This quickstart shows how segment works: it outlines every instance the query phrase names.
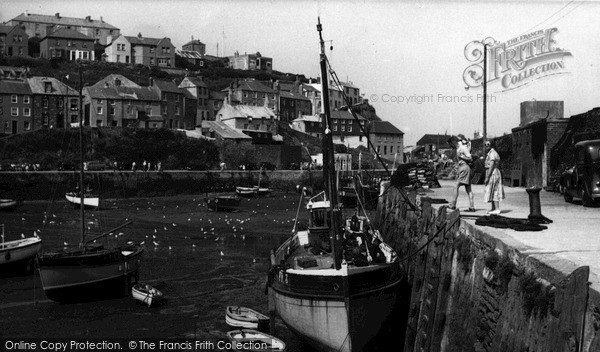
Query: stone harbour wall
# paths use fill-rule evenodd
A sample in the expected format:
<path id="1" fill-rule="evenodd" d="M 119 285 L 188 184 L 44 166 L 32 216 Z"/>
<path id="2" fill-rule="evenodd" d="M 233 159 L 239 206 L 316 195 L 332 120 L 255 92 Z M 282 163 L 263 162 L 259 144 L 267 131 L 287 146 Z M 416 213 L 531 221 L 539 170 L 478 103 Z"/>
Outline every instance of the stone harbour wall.
<path id="1" fill-rule="evenodd" d="M 594 352 L 600 351 L 600 295 L 588 286 L 589 266 L 576 267 L 562 262 L 558 265 L 548 265 L 519 252 L 509 236 L 492 235 L 486 229 L 461 219 L 458 209 L 451 212 L 444 206 L 433 204 L 425 198 L 418 198 L 414 192 L 403 195 L 396 187 L 384 189 L 375 221 L 385 239 L 398 253 L 411 288 L 406 331 L 396 332 L 404 335 L 404 352 L 430 351 L 451 352 L 565 352 L 569 351 Z M 410 204 L 416 205 L 414 210 Z"/>
<path id="2" fill-rule="evenodd" d="M 260 178 L 260 187 L 269 187 L 277 191 L 294 192 L 296 185 L 322 187 L 322 171 L 292 170 L 257 171 L 226 170 L 224 171 L 180 171 L 146 172 L 140 171 L 134 172 L 90 171 L 85 174 L 85 185 L 100 194 L 102 198 L 121 198 L 140 197 L 173 196 L 180 194 L 202 194 L 210 192 L 234 192 L 236 186 L 250 186 L 258 184 Z M 71 171 L 55 172 L 0 172 L 0 197 L 27 200 L 42 200 L 63 199 L 65 193 L 73 190 L 79 181 L 79 173 Z"/>

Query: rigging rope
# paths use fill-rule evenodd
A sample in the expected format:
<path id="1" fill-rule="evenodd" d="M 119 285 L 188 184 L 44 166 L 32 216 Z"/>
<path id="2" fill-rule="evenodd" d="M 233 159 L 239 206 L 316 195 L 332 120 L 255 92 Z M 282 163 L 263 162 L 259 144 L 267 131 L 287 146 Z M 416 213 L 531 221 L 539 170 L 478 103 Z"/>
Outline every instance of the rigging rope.
<path id="1" fill-rule="evenodd" d="M 348 110 L 352 115 L 354 119 L 357 123 L 361 131 L 366 138 L 368 144 L 374 152 L 378 160 L 384 168 L 388 176 L 391 180 L 391 173 L 384 162 L 379 154 L 376 150 L 368 134 L 358 118 L 358 117 L 352 108 L 352 103 L 342 88 L 340 92 L 348 108 Z M 336 73 L 331 66 L 329 60 L 325 57 L 329 70 L 331 76 L 338 87 L 342 86 L 338 77 Z M 399 189 L 401 194 L 405 199 L 409 205 L 413 210 L 416 210 L 416 205 L 411 202 L 406 195 L 403 190 Z"/>

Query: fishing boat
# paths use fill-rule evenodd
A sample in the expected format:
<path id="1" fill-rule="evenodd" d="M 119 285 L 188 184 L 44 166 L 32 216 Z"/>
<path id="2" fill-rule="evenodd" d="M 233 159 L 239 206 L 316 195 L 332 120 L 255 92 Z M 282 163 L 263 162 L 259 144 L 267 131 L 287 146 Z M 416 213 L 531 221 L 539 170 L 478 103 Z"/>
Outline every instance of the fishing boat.
<path id="1" fill-rule="evenodd" d="M 11 264 L 18 265 L 27 263 L 33 260 L 41 248 L 41 244 L 42 240 L 36 236 L 9 241 L 5 241 L 4 224 L 1 225 L 2 230 L 1 237 L 2 241 L 0 244 L 0 268 L 6 265 Z"/>
<path id="2" fill-rule="evenodd" d="M 253 329 L 262 331 L 262 330 L 267 328 L 269 323 L 269 317 L 252 309 L 244 307 L 236 306 L 226 306 L 226 322 L 228 326 L 235 328 Z"/>
<path id="3" fill-rule="evenodd" d="M 162 292 L 151 286 L 147 284 L 138 283 L 132 286 L 131 293 L 133 298 L 145 304 L 149 307 L 154 303 L 156 303 L 162 300 L 163 296 Z"/>
<path id="4" fill-rule="evenodd" d="M 324 114 L 323 119 L 323 175 L 325 191 L 310 198 L 306 207 L 309 213 L 308 230 L 297 230 L 295 224 L 290 238 L 271 254 L 271 265 L 268 278 L 268 292 L 274 310 L 291 331 L 319 351 L 336 351 L 355 352 L 360 351 L 376 337 L 382 325 L 387 319 L 397 300 L 398 289 L 402 276 L 397 255 L 389 245 L 384 242 L 379 232 L 372 227 L 367 217 L 356 213 L 344 221 L 338 200 L 331 130 L 332 123 L 329 107 L 326 59 L 320 21 L 318 27 L 321 49 L 321 70 Z"/>
<path id="5" fill-rule="evenodd" d="M 250 329 L 243 329 L 239 330 L 235 330 L 227 332 L 227 336 L 232 342 L 232 349 L 235 351 L 270 352 L 282 352 L 286 350 L 286 346 L 283 341 L 269 334 Z"/>
<path id="6" fill-rule="evenodd" d="M 83 194 L 83 198 L 79 192 L 69 192 L 65 194 L 66 199 L 76 207 L 80 206 L 82 202 L 86 208 L 98 208 L 100 199 L 98 195 L 86 193 Z"/>
<path id="7" fill-rule="evenodd" d="M 86 238 L 85 210 L 84 195 L 80 192 L 80 241 L 78 246 L 67 246 L 61 249 L 48 252 L 38 255 L 38 268 L 42 285 L 46 295 L 49 299 L 60 302 L 71 302 L 86 301 L 116 297 L 122 297 L 129 294 L 132 283 L 137 281 L 143 251 L 143 247 L 136 245 L 129 245 L 107 248 L 95 241 L 131 223 L 130 221 L 102 234 L 90 238 Z M 79 186 L 83 190 L 84 180 L 84 165 L 82 98 L 82 71 L 80 63 L 79 68 L 80 85 L 79 90 L 79 112 L 80 160 Z"/>
<path id="8" fill-rule="evenodd" d="M 17 200 L 11 199 L 0 199 L 0 210 L 7 210 L 14 209 L 17 205 L 18 204 Z"/>
<path id="9" fill-rule="evenodd" d="M 240 197 L 236 195 L 216 195 L 214 196 L 209 196 L 205 198 L 205 202 L 208 209 L 212 211 L 234 211 L 238 209 L 241 201 Z"/>

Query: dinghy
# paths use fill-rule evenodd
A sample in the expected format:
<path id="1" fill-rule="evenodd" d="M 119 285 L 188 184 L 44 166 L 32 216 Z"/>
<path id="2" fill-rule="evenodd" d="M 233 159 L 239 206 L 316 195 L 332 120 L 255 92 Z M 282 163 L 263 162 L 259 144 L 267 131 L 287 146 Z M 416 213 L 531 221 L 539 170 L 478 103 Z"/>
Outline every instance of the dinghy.
<path id="1" fill-rule="evenodd" d="M 226 309 L 226 322 L 230 327 L 237 328 L 252 329 L 261 330 L 268 328 L 269 322 L 269 317 L 256 311 L 249 308 L 237 306 L 228 306 Z"/>
<path id="2" fill-rule="evenodd" d="M 161 300 L 163 295 L 162 292 L 151 286 L 147 284 L 139 283 L 132 287 L 132 294 L 133 298 L 145 304 L 149 307 L 153 304 Z"/>
<path id="3" fill-rule="evenodd" d="M 286 344 L 281 340 L 271 335 L 251 329 L 243 329 L 230 331 L 226 334 L 232 342 L 232 348 L 236 351 L 268 352 L 286 351 Z"/>

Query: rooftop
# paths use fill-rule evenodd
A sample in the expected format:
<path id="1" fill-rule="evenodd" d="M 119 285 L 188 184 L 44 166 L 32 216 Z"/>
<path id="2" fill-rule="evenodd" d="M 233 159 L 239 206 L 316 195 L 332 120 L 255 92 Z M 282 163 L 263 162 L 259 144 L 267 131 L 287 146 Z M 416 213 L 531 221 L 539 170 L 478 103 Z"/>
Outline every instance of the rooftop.
<path id="1" fill-rule="evenodd" d="M 89 16 L 85 18 L 62 17 L 58 12 L 54 15 L 45 15 L 37 14 L 23 13 L 18 16 L 12 19 L 12 21 L 16 21 L 40 23 L 45 23 L 58 25 L 73 26 L 95 27 L 97 28 L 114 29 L 118 30 L 118 28 L 111 25 L 103 21 L 103 19 L 97 20 L 93 19 Z"/>
<path id="2" fill-rule="evenodd" d="M 207 129 L 212 132 L 214 132 L 220 136 L 225 139 L 246 139 L 251 140 L 252 138 L 238 130 L 232 128 L 228 126 L 224 123 L 219 121 L 202 121 L 202 128 Z"/>
<path id="3" fill-rule="evenodd" d="M 404 133 L 393 125 L 393 124 L 387 121 L 372 121 L 370 131 L 371 133 L 380 134 L 389 134 L 404 135 Z"/>
<path id="4" fill-rule="evenodd" d="M 75 39 L 82 40 L 95 41 L 95 39 L 91 37 L 85 35 L 75 30 L 71 29 L 63 28 L 61 28 L 51 33 L 48 33 L 45 37 L 41 39 L 41 41 L 45 40 L 47 38 L 54 38 Z"/>

